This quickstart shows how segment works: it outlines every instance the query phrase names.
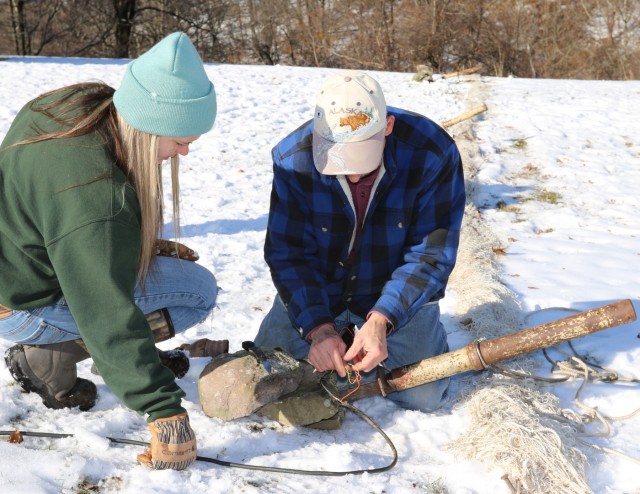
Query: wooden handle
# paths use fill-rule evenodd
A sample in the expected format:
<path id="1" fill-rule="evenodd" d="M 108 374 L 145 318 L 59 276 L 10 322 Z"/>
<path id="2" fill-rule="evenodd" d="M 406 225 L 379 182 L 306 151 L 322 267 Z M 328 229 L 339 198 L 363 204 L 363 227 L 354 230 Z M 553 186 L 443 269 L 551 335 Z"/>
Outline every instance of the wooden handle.
<path id="1" fill-rule="evenodd" d="M 544 348 L 614 327 L 636 321 L 636 315 L 632 302 L 627 299 L 583 312 L 555 321 L 546 323 L 509 335 L 486 341 L 480 342 L 480 353 L 487 365 Z"/>
<path id="2" fill-rule="evenodd" d="M 456 350 L 393 370 L 377 382 L 364 385 L 356 392 L 349 396 L 350 401 L 368 396 L 386 394 L 407 389 L 472 370 L 479 371 L 495 363 L 600 331 L 635 321 L 636 315 L 632 302 L 627 299 L 550 322 L 491 340 L 475 342 Z"/>

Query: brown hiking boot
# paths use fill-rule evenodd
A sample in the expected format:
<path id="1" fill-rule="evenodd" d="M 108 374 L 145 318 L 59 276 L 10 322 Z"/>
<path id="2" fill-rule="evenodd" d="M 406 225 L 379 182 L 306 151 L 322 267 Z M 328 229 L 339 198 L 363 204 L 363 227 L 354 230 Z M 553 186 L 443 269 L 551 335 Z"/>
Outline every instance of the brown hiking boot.
<path id="1" fill-rule="evenodd" d="M 183 344 L 178 348 L 166 351 L 158 349 L 158 352 L 161 364 L 171 370 L 176 378 L 182 378 L 188 371 L 190 367 L 190 362 L 189 357 L 203 357 L 208 356 L 213 357 L 222 353 L 228 352 L 229 344 L 228 340 L 217 341 L 205 339 L 201 339 L 192 344 Z M 145 315 L 151 329 L 154 340 L 156 343 L 164 341 L 175 336 L 173 324 L 168 310 L 164 308 L 155 311 Z M 95 375 L 101 375 L 94 363 L 91 368 L 91 372 Z"/>
<path id="2" fill-rule="evenodd" d="M 172 320 L 167 309 L 163 308 L 144 315 L 149 325 L 155 342 L 158 343 L 169 339 L 175 336 L 175 333 Z M 172 351 L 166 352 L 158 349 L 158 353 L 162 364 L 173 372 L 176 378 L 181 378 L 188 372 L 190 365 L 188 357 L 184 352 L 176 352 Z M 95 375 L 101 375 L 94 363 L 91 367 L 91 373 Z"/>
<path id="3" fill-rule="evenodd" d="M 157 349 L 161 364 L 169 369 L 177 379 L 184 377 L 190 368 L 190 362 L 187 354 L 179 349 L 165 351 Z M 95 364 L 92 364 L 90 371 L 93 374 L 99 376 L 101 375 Z"/>
<path id="4" fill-rule="evenodd" d="M 41 396 L 44 404 L 49 408 L 55 409 L 79 407 L 81 411 L 86 411 L 93 407 L 97 398 L 97 390 L 95 384 L 88 380 L 77 377 L 76 363 L 90 357 L 85 349 L 75 341 L 70 341 L 54 344 L 31 346 L 19 344 L 11 347 L 5 352 L 5 361 L 12 376 L 26 392 L 34 392 Z"/>
<path id="5" fill-rule="evenodd" d="M 159 355 L 162 365 L 170 369 L 174 374 L 176 378 L 181 378 L 188 372 L 190 365 L 189 357 L 214 357 L 224 353 L 228 353 L 229 345 L 228 340 L 211 340 L 204 338 L 197 341 L 191 344 L 184 344 L 177 348 L 168 351 L 158 350 Z"/>
<path id="6" fill-rule="evenodd" d="M 190 344 L 183 344 L 175 350 L 182 350 L 188 353 L 189 357 L 210 357 L 212 358 L 225 353 L 228 353 L 229 349 L 229 340 L 210 340 L 206 338 L 196 340 L 196 341 Z"/>
<path id="7" fill-rule="evenodd" d="M 171 370 L 175 377 L 179 379 L 185 376 L 190 367 L 190 363 L 188 355 L 184 352 L 178 349 L 174 350 L 164 351 L 158 349 L 158 352 L 161 364 Z"/>
<path id="8" fill-rule="evenodd" d="M 159 357 L 162 365 L 172 371 L 176 378 L 182 378 L 188 371 L 190 367 L 189 357 L 203 357 L 208 356 L 213 357 L 222 353 L 228 352 L 229 344 L 228 340 L 215 341 L 206 339 L 201 339 L 192 344 L 185 344 L 173 350 L 166 351 L 158 349 Z M 175 336 L 175 332 L 169 312 L 165 307 L 145 315 L 152 331 L 153 336 L 156 343 L 164 341 Z"/>
<path id="9" fill-rule="evenodd" d="M 197 341 L 191 344 L 184 344 L 177 348 L 168 351 L 158 350 L 159 355 L 162 365 L 170 369 L 174 374 L 176 378 L 182 378 L 188 371 L 190 367 L 189 357 L 214 357 L 224 353 L 228 353 L 229 345 L 228 340 L 210 340 L 205 338 Z"/>

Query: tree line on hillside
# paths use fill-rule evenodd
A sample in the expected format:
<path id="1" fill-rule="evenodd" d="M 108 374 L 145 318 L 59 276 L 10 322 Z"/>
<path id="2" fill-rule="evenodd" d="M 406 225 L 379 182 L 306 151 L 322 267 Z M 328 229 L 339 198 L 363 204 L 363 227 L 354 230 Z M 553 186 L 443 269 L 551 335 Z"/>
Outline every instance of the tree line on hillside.
<path id="1" fill-rule="evenodd" d="M 48 0 L 0 0 L 0 55 L 135 58 L 168 33 L 178 30 L 187 32 L 206 62 L 276 64 L 411 72 L 423 64 L 436 73 L 445 73 L 481 64 L 485 75 L 545 78 L 615 79 L 639 79 L 640 72 L 640 2 L 632 0 Z"/>

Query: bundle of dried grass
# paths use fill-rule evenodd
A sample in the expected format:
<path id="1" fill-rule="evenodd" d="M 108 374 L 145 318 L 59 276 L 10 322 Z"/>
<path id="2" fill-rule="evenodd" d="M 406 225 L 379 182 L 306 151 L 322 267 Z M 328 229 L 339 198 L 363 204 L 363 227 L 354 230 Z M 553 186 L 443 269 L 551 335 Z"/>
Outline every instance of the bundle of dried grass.
<path id="1" fill-rule="evenodd" d="M 456 315 L 462 318 L 465 330 L 474 338 L 493 338 L 516 331 L 523 325 L 521 312 L 514 295 L 500 280 L 500 269 L 493 251 L 502 243 L 482 220 L 480 214 L 474 206 L 467 204 L 462 226 L 460 244 L 458 252 L 458 260 L 450 278 L 449 287 L 454 294 L 456 303 L 453 309 Z"/>
<path id="2" fill-rule="evenodd" d="M 471 418 L 470 430 L 451 444 L 451 449 L 466 459 L 480 460 L 490 470 L 498 467 L 506 473 L 513 492 L 544 494 L 584 494 L 592 492 L 586 482 L 584 469 L 586 458 L 577 447 L 576 432 L 571 422 L 563 420 L 560 414 L 559 400 L 554 396 L 529 387 L 512 384 L 497 384 L 478 390 L 464 404 Z"/>
<path id="3" fill-rule="evenodd" d="M 592 492 L 586 482 L 584 472 L 585 457 L 577 448 L 575 425 L 560 416 L 559 398 L 519 383 L 508 383 L 502 376 L 484 375 L 479 380 L 475 378 L 477 387 L 467 389 L 469 395 L 458 402 L 468 410 L 471 419 L 470 429 L 451 445 L 453 451 L 468 459 L 475 459 L 484 463 L 488 468 L 499 468 L 506 473 L 505 478 L 514 493 L 521 494 L 584 494 Z M 450 280 L 449 286 L 455 297 L 454 315 L 458 317 L 464 329 L 473 339 L 497 337 L 520 329 L 523 324 L 522 314 L 514 295 L 501 281 L 497 254 L 505 251 L 505 244 L 487 227 L 474 203 L 473 177 L 477 174 L 480 160 L 469 124 L 462 123 L 459 129 L 464 133 L 457 141 L 463 155 L 469 202 L 464 217 L 457 263 Z M 531 357 L 524 356 L 517 359 L 517 364 L 524 369 L 532 364 Z"/>

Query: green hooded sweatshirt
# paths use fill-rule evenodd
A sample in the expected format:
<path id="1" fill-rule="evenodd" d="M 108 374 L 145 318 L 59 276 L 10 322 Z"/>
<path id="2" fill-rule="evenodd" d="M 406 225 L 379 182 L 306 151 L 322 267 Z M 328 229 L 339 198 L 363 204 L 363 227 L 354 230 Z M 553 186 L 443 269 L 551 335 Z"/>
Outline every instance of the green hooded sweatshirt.
<path id="1" fill-rule="evenodd" d="M 16 310 L 32 309 L 52 305 L 63 297 L 77 324 L 81 336 L 107 386 L 128 407 L 142 414 L 148 414 L 149 421 L 183 412 L 180 401 L 185 394 L 178 386 L 172 373 L 160 363 L 151 331 L 143 313 L 133 302 L 140 247 L 140 209 L 134 190 L 121 170 L 116 166 L 109 147 L 97 133 L 72 138 L 51 140 L 8 148 L 12 143 L 35 136 L 34 128 L 48 131 L 57 130 L 57 124 L 43 114 L 31 111 L 32 101 L 19 112 L 0 147 L 0 304 Z"/>

